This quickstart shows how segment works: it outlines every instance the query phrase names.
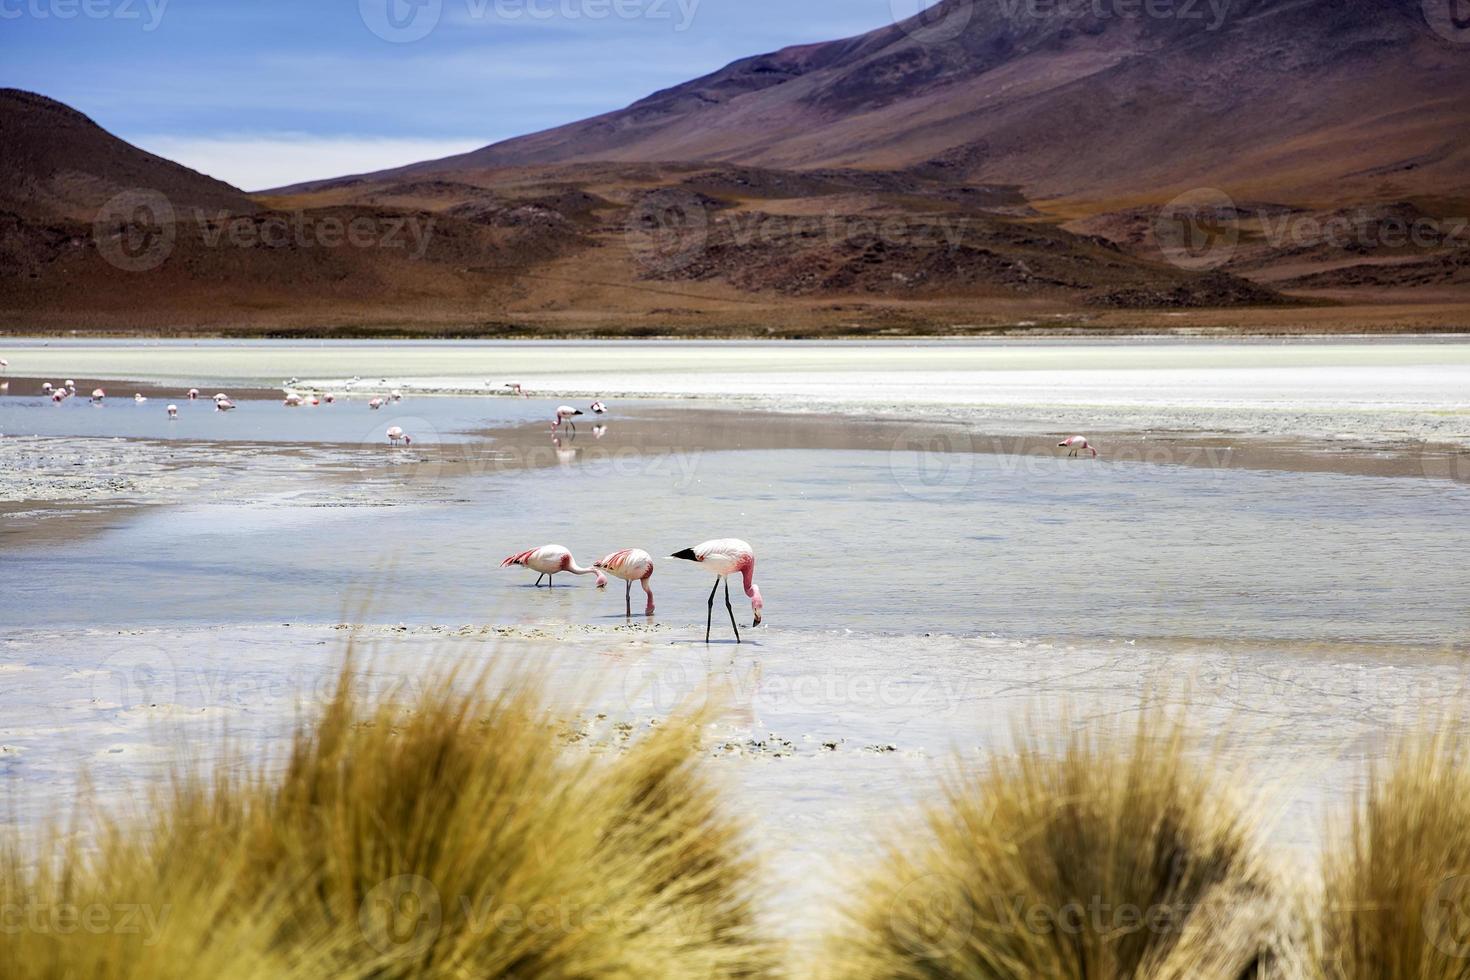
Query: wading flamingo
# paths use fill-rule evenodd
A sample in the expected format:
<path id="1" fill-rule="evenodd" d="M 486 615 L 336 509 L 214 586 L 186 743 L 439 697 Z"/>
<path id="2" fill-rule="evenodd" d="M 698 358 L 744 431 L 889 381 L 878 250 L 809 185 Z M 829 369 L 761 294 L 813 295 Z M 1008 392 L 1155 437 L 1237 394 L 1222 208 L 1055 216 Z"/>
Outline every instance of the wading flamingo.
<path id="1" fill-rule="evenodd" d="M 190 400 L 197 400 L 201 394 L 197 388 L 190 388 L 187 393 L 187 398 Z"/>
<path id="2" fill-rule="evenodd" d="M 42 393 L 48 395 L 52 393 L 53 389 L 53 385 L 49 382 L 45 382 L 42 386 Z"/>
<path id="3" fill-rule="evenodd" d="M 410 445 L 412 441 L 411 436 L 405 434 L 402 428 L 395 425 L 388 428 L 386 433 L 390 444 L 396 446 L 401 442 L 405 445 Z"/>
<path id="4" fill-rule="evenodd" d="M 301 396 L 295 393 L 288 393 L 284 398 L 283 405 L 287 407 L 299 407 L 302 401 Z"/>
<path id="5" fill-rule="evenodd" d="M 167 406 L 166 411 L 169 419 L 172 420 L 176 419 L 178 415 L 178 408 L 174 403 Z"/>
<path id="6" fill-rule="evenodd" d="M 395 402 L 401 401 L 403 397 L 402 393 L 399 389 L 395 389 L 390 392 L 390 398 Z"/>
<path id="7" fill-rule="evenodd" d="M 721 582 L 725 582 L 725 603 L 729 612 L 737 643 L 741 642 L 729 596 L 727 576 L 736 572 L 742 574 L 745 594 L 750 598 L 754 617 L 752 626 L 760 625 L 762 618 L 763 601 L 760 591 L 753 578 L 756 559 L 752 547 L 743 540 L 728 538 L 708 541 L 676 553 L 669 557 L 700 563 L 718 577 L 708 599 L 706 642 L 709 642 L 714 598 Z"/>
<path id="8" fill-rule="evenodd" d="M 91 402 L 94 404 L 101 404 L 105 397 L 105 391 L 100 388 L 95 388 L 91 394 Z"/>
<path id="9" fill-rule="evenodd" d="M 382 398 L 375 397 L 368 402 L 368 407 L 373 410 L 377 410 L 381 408 L 384 403 Z"/>
<path id="10" fill-rule="evenodd" d="M 52 394 L 51 399 L 54 403 L 61 403 L 67 396 L 64 389 L 58 389 Z"/>
<path id="11" fill-rule="evenodd" d="M 3 358 L 0 358 L 0 373 L 8 373 L 9 361 Z"/>
<path id="12" fill-rule="evenodd" d="M 1095 448 L 1091 447 L 1087 439 L 1080 435 L 1075 435 L 1063 441 L 1058 444 L 1058 448 L 1069 448 L 1071 452 L 1067 453 L 1069 458 L 1077 456 L 1080 450 L 1086 450 L 1090 452 L 1092 457 L 1096 458 L 1098 454 Z"/>
<path id="13" fill-rule="evenodd" d="M 76 385 L 75 380 L 67 379 L 64 384 L 68 391 L 68 395 L 71 396 L 76 394 Z"/>
<path id="14" fill-rule="evenodd" d="M 607 410 L 605 405 L 600 401 L 593 401 L 590 406 L 590 409 L 594 415 L 599 415 L 604 414 Z"/>
<path id="15" fill-rule="evenodd" d="M 648 584 L 654 570 L 654 564 L 650 554 L 640 549 L 626 549 L 608 555 L 593 564 L 593 569 L 603 569 L 608 573 L 625 581 L 625 615 L 631 616 L 631 587 L 634 581 L 639 582 L 646 595 L 646 604 L 645 615 L 652 615 L 654 611 L 654 596 Z"/>
<path id="16" fill-rule="evenodd" d="M 542 577 L 547 577 L 547 588 L 552 586 L 554 573 L 567 572 L 578 575 L 596 575 L 596 588 L 605 588 L 607 580 L 602 571 L 595 568 L 585 568 L 578 566 L 570 551 L 565 547 L 557 545 L 548 545 L 508 557 L 502 563 L 501 567 L 523 566 L 539 572 L 535 585 L 539 587 Z"/>
<path id="17" fill-rule="evenodd" d="M 147 398 L 140 393 L 135 393 L 134 399 L 136 404 L 142 404 L 147 402 Z"/>
<path id="18" fill-rule="evenodd" d="M 573 417 L 585 414 L 581 411 L 570 406 L 562 405 L 556 409 L 555 417 L 552 424 L 553 428 L 563 425 L 569 425 L 572 431 L 575 431 L 575 424 L 571 421 Z"/>
<path id="19" fill-rule="evenodd" d="M 521 383 L 507 383 L 503 387 L 510 389 L 513 395 L 523 397 L 529 397 L 523 392 Z"/>
<path id="20" fill-rule="evenodd" d="M 235 409 L 236 407 L 234 403 L 226 397 L 220 397 L 215 400 L 216 411 L 227 412 Z"/>

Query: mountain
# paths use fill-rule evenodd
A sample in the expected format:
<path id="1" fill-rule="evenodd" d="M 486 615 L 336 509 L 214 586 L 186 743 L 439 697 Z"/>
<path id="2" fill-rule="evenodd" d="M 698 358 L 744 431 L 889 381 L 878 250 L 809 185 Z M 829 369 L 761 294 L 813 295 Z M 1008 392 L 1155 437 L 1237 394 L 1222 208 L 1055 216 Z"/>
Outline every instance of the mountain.
<path id="1" fill-rule="evenodd" d="M 248 195 L 116 140 L 81 115 L 43 97 L 7 91 L 0 99 L 0 328 L 193 329 L 243 331 L 401 331 L 481 334 L 776 335 L 942 333 L 1045 328 L 1100 329 L 1420 330 L 1470 328 L 1470 224 L 1470 67 L 1470 41 L 1448 20 L 1451 0 L 945 0 L 922 16 L 852 38 L 751 57 L 618 111 L 445 159 Z M 165 214 L 100 208 L 120 187 L 161 194 Z"/>
<path id="2" fill-rule="evenodd" d="M 138 148 L 115 137 L 80 112 L 44 96 L 15 89 L 0 90 L 0 202 L 0 209 L 35 219 L 92 220 L 106 203 L 125 191 L 150 190 L 164 194 L 175 208 L 197 208 L 209 212 L 252 213 L 258 206 L 241 190 Z"/>
<path id="3" fill-rule="evenodd" d="M 1189 187 L 1214 186 L 1244 197 L 1325 201 L 1470 192 L 1470 29 L 1456 36 L 1435 21 L 1452 0 L 1155 0 L 1146 6 L 1124 0 L 946 0 L 922 16 L 846 40 L 800 46 L 741 60 L 701 78 L 654 94 L 622 110 L 394 172 L 400 175 L 590 161 L 719 161 L 781 169 L 839 168 L 902 169 L 969 182 L 1017 185 L 1030 199 L 1099 202 L 1130 198 L 1163 200 Z"/>

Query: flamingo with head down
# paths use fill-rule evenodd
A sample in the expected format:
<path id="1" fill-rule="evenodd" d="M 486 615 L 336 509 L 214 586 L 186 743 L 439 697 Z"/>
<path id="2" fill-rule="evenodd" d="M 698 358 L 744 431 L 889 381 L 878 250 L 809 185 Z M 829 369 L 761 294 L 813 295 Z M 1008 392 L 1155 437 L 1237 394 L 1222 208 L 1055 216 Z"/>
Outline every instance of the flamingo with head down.
<path id="1" fill-rule="evenodd" d="M 675 553 L 671 557 L 699 563 L 717 576 L 708 600 L 706 642 L 709 642 L 714 598 L 721 582 L 725 582 L 725 601 L 735 633 L 737 643 L 741 642 L 729 596 L 728 575 L 738 573 L 742 575 L 745 593 L 750 599 L 754 617 L 752 626 L 758 626 L 762 621 L 763 598 L 754 580 L 755 557 L 752 547 L 741 539 L 727 538 L 711 540 Z"/>
<path id="2" fill-rule="evenodd" d="M 574 417 L 584 414 L 581 410 L 566 405 L 562 405 L 557 408 L 552 424 L 553 429 L 564 425 L 569 426 L 574 433 L 576 430 L 575 424 L 571 421 Z"/>
<path id="3" fill-rule="evenodd" d="M 634 581 L 638 581 L 646 595 L 645 615 L 652 615 L 654 611 L 654 597 L 648 583 L 654 571 L 654 563 L 648 552 L 640 549 L 625 549 L 606 556 L 594 563 L 592 568 L 604 570 L 608 573 L 625 581 L 625 615 L 631 616 L 631 587 Z"/>
<path id="4" fill-rule="evenodd" d="M 539 572 L 535 585 L 539 588 L 542 576 L 547 579 L 547 587 L 552 587 L 554 573 L 567 572 L 577 575 L 595 575 L 597 588 L 605 588 L 607 581 L 606 577 L 600 569 L 579 567 L 568 548 L 558 545 L 548 545 L 508 557 L 502 562 L 501 567 L 523 566 Z"/>
<path id="5" fill-rule="evenodd" d="M 1086 450 L 1090 452 L 1092 457 L 1096 458 L 1098 454 L 1096 449 L 1091 447 L 1087 439 L 1080 435 L 1075 435 L 1064 440 L 1058 444 L 1058 448 L 1069 448 L 1068 458 L 1076 457 L 1080 451 Z"/>

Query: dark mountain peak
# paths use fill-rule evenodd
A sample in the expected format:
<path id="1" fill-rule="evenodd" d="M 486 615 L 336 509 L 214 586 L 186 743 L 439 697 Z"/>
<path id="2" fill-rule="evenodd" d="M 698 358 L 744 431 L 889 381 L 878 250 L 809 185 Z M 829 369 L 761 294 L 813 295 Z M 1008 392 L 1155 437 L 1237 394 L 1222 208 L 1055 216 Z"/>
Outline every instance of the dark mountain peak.
<path id="1" fill-rule="evenodd" d="M 0 90 L 0 144 L 5 147 L 0 159 L 0 207 L 35 218 L 89 221 L 116 195 L 129 191 L 151 191 L 163 194 L 177 211 L 190 208 L 248 213 L 257 207 L 241 190 L 129 144 L 106 131 L 84 113 L 43 95 L 12 88 Z"/>

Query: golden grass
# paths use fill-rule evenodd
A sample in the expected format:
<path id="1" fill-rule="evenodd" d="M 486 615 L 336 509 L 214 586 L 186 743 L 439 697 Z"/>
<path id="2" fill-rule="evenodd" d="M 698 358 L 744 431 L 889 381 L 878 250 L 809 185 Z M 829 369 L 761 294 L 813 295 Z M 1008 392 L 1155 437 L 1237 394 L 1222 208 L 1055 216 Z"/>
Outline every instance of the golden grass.
<path id="1" fill-rule="evenodd" d="M 997 760 L 988 775 L 953 780 L 941 802 L 928 808 L 923 828 L 895 843 L 859 892 L 826 956 L 832 976 L 858 978 L 1138 978 L 1251 977 L 1279 968 L 1284 908 L 1256 851 L 1251 826 L 1229 791 L 1188 756 L 1185 725 L 1146 711 L 1133 731 L 1092 729 L 1072 737 L 1059 755 L 1021 737 L 1016 754 Z"/>
<path id="2" fill-rule="evenodd" d="M 1374 766 L 1352 813 L 1345 839 L 1324 856 L 1320 944 L 1315 959 L 1320 977 L 1334 980 L 1470 978 L 1470 752 L 1454 734 L 1459 726 L 1448 720 L 1437 727 L 1406 736 L 1397 741 L 1385 765 Z"/>
<path id="3" fill-rule="evenodd" d="M 754 912 L 758 871 L 698 765 L 699 717 L 677 718 L 622 751 L 599 754 L 569 745 L 530 689 L 487 695 L 487 685 L 444 679 L 409 701 L 366 702 L 355 695 L 351 659 L 327 705 L 298 729 L 284 765 L 182 772 L 152 795 L 142 820 L 103 819 L 88 834 L 53 825 L 39 843 L 0 842 L 0 975 L 7 978 L 506 977 L 769 977 L 782 972 L 784 947 L 767 937 Z M 913 831 L 891 841 L 884 858 L 855 884 L 841 924 L 820 946 L 820 960 L 792 972 L 841 978 L 994 978 L 1082 980 L 1282 977 L 1288 980 L 1470 979 L 1470 760 L 1455 723 L 1403 737 L 1367 780 L 1342 839 L 1324 853 L 1321 894 L 1288 896 L 1257 845 L 1250 804 L 1234 793 L 1218 756 L 1199 751 L 1183 719 L 1145 708 L 1135 726 L 1080 725 L 1058 750 L 1024 736 L 983 774 L 953 777 Z"/>
<path id="4" fill-rule="evenodd" d="M 0 910 L 8 915 L 0 941 L 0 975 L 7 977 L 656 977 L 759 977 L 773 973 L 778 951 L 759 932 L 751 904 L 754 870 L 738 845 L 738 828 L 720 814 L 714 791 L 696 770 L 697 720 L 676 721 L 611 758 L 568 748 L 527 691 L 487 696 L 482 685 L 436 684 L 410 703 L 366 704 L 353 695 L 350 666 L 320 716 L 300 727 L 284 769 L 219 770 L 210 778 L 183 774 L 153 798 L 147 822 L 106 822 L 92 847 L 55 832 L 36 850 L 11 841 L 0 856 Z"/>

